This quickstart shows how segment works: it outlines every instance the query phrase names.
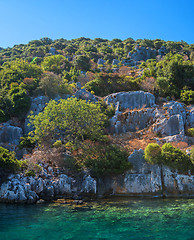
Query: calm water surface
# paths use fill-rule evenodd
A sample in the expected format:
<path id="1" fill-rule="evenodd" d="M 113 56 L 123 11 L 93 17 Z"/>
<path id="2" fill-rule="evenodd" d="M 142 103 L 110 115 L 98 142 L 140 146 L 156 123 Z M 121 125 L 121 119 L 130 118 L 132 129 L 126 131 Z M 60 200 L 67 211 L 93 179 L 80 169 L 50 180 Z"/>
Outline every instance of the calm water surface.
<path id="1" fill-rule="evenodd" d="M 157 240 L 161 239 L 178 240 L 194 240 L 194 199 L 172 199 L 164 200 L 160 199 L 152 200 L 138 200 L 126 199 L 122 199 L 106 200 L 90 203 L 80 206 L 65 204 L 20 205 L 12 205 L 0 204 L 0 240 L 77 240 L 95 240 L 99 239 L 104 240 L 125 240 L 132 239 L 136 240 L 140 239 L 142 240 L 146 239 Z"/>

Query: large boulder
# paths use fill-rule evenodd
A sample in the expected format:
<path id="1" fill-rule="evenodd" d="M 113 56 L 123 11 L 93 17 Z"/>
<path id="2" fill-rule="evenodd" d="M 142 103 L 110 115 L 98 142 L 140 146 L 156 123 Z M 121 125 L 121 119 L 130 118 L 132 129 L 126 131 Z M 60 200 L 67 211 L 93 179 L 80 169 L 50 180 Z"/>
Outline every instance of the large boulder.
<path id="1" fill-rule="evenodd" d="M 179 114 L 182 115 L 183 121 L 185 125 L 186 119 L 186 110 L 184 108 L 184 104 L 174 101 L 171 101 L 167 103 L 164 103 L 163 107 L 166 108 L 169 115 L 170 116 Z"/>
<path id="2" fill-rule="evenodd" d="M 15 145 L 18 145 L 20 140 L 21 135 L 22 137 L 23 132 L 21 128 L 20 127 L 12 126 L 11 126 L 9 122 L 5 123 L 4 123 L 0 125 L 0 141 L 1 145 L 3 145 L 7 143 Z"/>
<path id="3" fill-rule="evenodd" d="M 75 92 L 77 93 L 74 94 L 74 98 L 75 97 L 78 99 L 80 99 L 88 101 L 97 102 L 97 100 L 95 96 L 90 92 L 88 91 L 84 88 L 81 89 Z"/>
<path id="4" fill-rule="evenodd" d="M 187 126 L 191 128 L 194 128 L 194 105 L 192 105 L 186 108 L 187 111 L 186 120 L 186 122 Z"/>
<path id="5" fill-rule="evenodd" d="M 112 103 L 115 107 L 118 102 L 119 102 L 120 108 L 123 109 L 128 109 L 126 108 L 133 109 L 139 109 L 143 107 L 147 108 L 148 107 L 153 107 L 155 104 L 155 98 L 153 94 L 147 92 L 139 91 L 133 91 L 135 92 L 129 91 L 131 92 L 124 92 L 114 93 L 107 96 L 104 99 L 107 104 L 111 104 Z"/>
<path id="6" fill-rule="evenodd" d="M 159 121 L 158 123 L 153 126 L 153 131 L 157 132 L 159 135 L 164 136 L 169 136 L 178 135 L 176 134 L 184 135 L 184 123 L 182 115 L 178 114 L 177 115 L 173 115 L 168 119 L 169 118 L 164 118 Z"/>
<path id="7" fill-rule="evenodd" d="M 123 113 L 115 114 L 110 121 L 110 132 L 118 134 L 128 132 L 133 132 L 144 129 L 150 125 L 151 125 L 155 113 L 154 108 L 144 108 L 146 109 L 138 110 L 134 110 L 128 111 Z"/>

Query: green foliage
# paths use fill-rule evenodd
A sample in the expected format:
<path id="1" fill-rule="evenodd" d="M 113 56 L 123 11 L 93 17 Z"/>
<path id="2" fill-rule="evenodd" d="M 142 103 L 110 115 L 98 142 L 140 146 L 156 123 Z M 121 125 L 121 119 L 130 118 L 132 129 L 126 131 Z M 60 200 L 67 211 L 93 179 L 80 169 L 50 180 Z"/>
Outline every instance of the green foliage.
<path id="1" fill-rule="evenodd" d="M 15 154 L 14 152 L 10 152 L 10 151 L 2 147 L 0 147 L 0 168 L 2 168 L 6 170 L 16 171 L 17 170 L 20 168 L 20 161 L 19 161 L 15 158 Z"/>
<path id="2" fill-rule="evenodd" d="M 8 63 L 7 61 L 3 66 L 3 68 L 0 72 L 0 77 L 1 87 L 5 87 L 9 88 L 9 85 L 13 82 L 15 82 L 19 84 L 25 79 L 23 78 L 32 78 L 39 79 L 42 73 L 42 69 L 38 66 L 34 64 L 29 64 L 28 62 L 21 59 L 18 59 L 16 60 Z"/>
<path id="3" fill-rule="evenodd" d="M 76 69 L 84 71 L 88 71 L 89 70 L 91 66 L 90 65 L 90 60 L 87 56 L 81 55 L 79 55 L 75 57 L 74 61 L 74 65 Z"/>
<path id="4" fill-rule="evenodd" d="M 49 71 L 52 72 L 56 74 L 62 74 L 63 71 L 66 70 L 64 71 L 69 71 L 71 66 L 71 64 L 69 62 L 64 56 L 60 55 L 55 55 L 53 56 L 49 56 L 44 58 L 44 60 L 41 65 L 42 65 L 42 66 L 45 71 Z"/>
<path id="5" fill-rule="evenodd" d="M 102 113 L 100 105 L 84 101 L 86 100 L 78 100 L 75 98 L 70 98 L 66 100 L 62 99 L 58 102 L 54 101 L 50 101 L 46 107 L 45 107 L 44 111 L 35 116 L 31 116 L 30 121 L 33 126 L 35 130 L 31 133 L 34 139 L 43 144 L 46 143 L 52 143 L 53 140 L 57 140 L 63 138 L 68 141 L 77 142 L 80 140 L 89 139 L 95 140 L 101 138 L 103 133 L 103 129 L 104 123 L 107 119 L 106 114 Z"/>
<path id="6" fill-rule="evenodd" d="M 187 131 L 187 135 L 193 137 L 194 137 L 194 128 L 189 128 Z"/>
<path id="7" fill-rule="evenodd" d="M 99 96 L 105 96 L 112 93 L 123 91 L 134 91 L 139 90 L 139 80 L 128 76 L 120 76 L 117 74 L 115 74 L 99 73 L 94 80 L 91 81 L 85 84 L 85 88 L 89 91 L 94 91 L 95 94 Z"/>
<path id="8" fill-rule="evenodd" d="M 186 104 L 194 104 L 194 91 L 190 90 L 186 90 L 186 89 L 182 91 L 181 92 L 181 96 L 180 94 L 181 98 L 181 101 L 185 103 Z"/>
<path id="9" fill-rule="evenodd" d="M 171 91 L 171 86 L 169 80 L 165 77 L 158 77 L 156 80 L 156 86 L 159 92 L 159 95 L 163 97 L 168 96 L 169 93 L 170 95 Z"/>
<path id="10" fill-rule="evenodd" d="M 1 109 L 0 110 L 0 123 L 3 122 L 5 122 L 7 120 L 5 112 Z"/>
<path id="11" fill-rule="evenodd" d="M 166 143 L 160 148 L 159 144 L 153 143 L 148 144 L 148 145 L 145 150 L 145 159 L 148 163 L 155 164 L 163 164 L 168 166 L 173 169 L 177 169 L 179 172 L 184 173 L 188 171 L 189 170 L 194 171 L 194 166 L 192 163 L 192 158 L 191 158 L 183 151 L 177 148 L 172 146 L 170 143 Z"/>
<path id="12" fill-rule="evenodd" d="M 188 169 L 193 170 L 194 170 L 194 166 L 191 162 L 190 157 L 184 152 L 179 149 L 174 147 L 169 143 L 165 143 L 162 147 L 161 151 L 162 155 L 163 163 L 168 166 L 174 169 L 176 169 L 182 172 L 188 171 Z"/>
<path id="13" fill-rule="evenodd" d="M 51 72 L 47 72 L 46 74 L 45 72 L 41 79 L 39 84 L 39 88 L 44 94 L 44 95 L 49 97 L 52 98 L 56 97 L 58 95 L 67 94 L 71 94 L 73 91 L 73 87 L 76 87 L 72 84 L 68 84 L 67 80 L 62 79 L 60 76 L 55 74 Z"/>
<path id="14" fill-rule="evenodd" d="M 58 148 L 62 146 L 62 141 L 60 140 L 56 140 L 53 144 L 54 149 L 55 148 Z"/>
<path id="15" fill-rule="evenodd" d="M 15 86 L 10 88 L 12 89 L 9 92 L 10 99 L 11 103 L 11 115 L 16 116 L 20 118 L 25 115 L 28 111 L 30 107 L 31 103 L 31 100 L 28 94 L 27 95 L 27 91 L 20 86 Z"/>
<path id="16" fill-rule="evenodd" d="M 192 163 L 194 166 L 194 148 L 191 149 L 190 158 Z"/>
<path id="17" fill-rule="evenodd" d="M 102 143 L 92 143 L 87 141 L 86 143 L 82 144 L 81 148 L 82 152 L 82 154 L 78 155 L 79 160 L 79 164 L 84 168 L 86 167 L 86 168 L 90 169 L 92 176 L 99 177 L 103 176 L 121 174 L 128 170 L 132 167 L 131 163 L 128 162 L 128 152 L 123 149 L 122 149 L 115 145 L 109 145 Z"/>
<path id="18" fill-rule="evenodd" d="M 18 149 L 29 148 L 33 148 L 35 146 L 35 142 L 32 138 L 32 137 L 25 135 L 24 136 L 20 138 L 20 142 L 18 147 L 20 148 Z"/>
<path id="19" fill-rule="evenodd" d="M 193 64 L 189 61 L 184 61 L 183 56 L 176 54 L 174 55 L 171 53 L 165 56 L 164 60 L 158 62 L 156 66 L 157 68 L 156 72 L 157 76 L 158 77 L 162 77 L 166 78 L 169 82 L 170 90 L 171 95 L 177 97 L 175 98 L 179 98 L 181 89 L 185 86 L 191 87 L 192 89 L 194 82 L 194 68 Z"/>
<path id="20" fill-rule="evenodd" d="M 160 146 L 156 143 L 151 143 L 146 146 L 148 147 L 146 147 L 144 152 L 145 156 L 144 156 L 146 161 L 151 164 L 157 164 L 161 163 L 162 159 L 161 158 L 161 150 Z"/>
<path id="21" fill-rule="evenodd" d="M 34 171 L 35 170 L 29 170 L 25 172 L 25 176 L 28 177 L 35 177 L 36 175 Z"/>

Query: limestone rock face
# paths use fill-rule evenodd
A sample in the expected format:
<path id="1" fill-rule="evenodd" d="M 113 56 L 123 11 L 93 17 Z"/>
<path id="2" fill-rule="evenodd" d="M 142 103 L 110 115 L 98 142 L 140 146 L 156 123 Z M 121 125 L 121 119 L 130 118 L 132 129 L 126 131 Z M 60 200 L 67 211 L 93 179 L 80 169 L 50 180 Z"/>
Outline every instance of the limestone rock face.
<path id="1" fill-rule="evenodd" d="M 96 180 L 89 175 L 87 177 L 86 175 L 82 184 L 82 190 L 81 190 L 82 192 L 96 194 L 97 190 L 97 184 Z"/>
<path id="2" fill-rule="evenodd" d="M 154 126 L 153 130 L 161 134 L 162 135 L 167 136 L 171 136 L 181 134 L 179 135 L 184 135 L 184 123 L 182 115 L 178 114 L 176 115 L 172 115 L 169 119 L 165 118 L 160 121 L 159 122 L 159 123 Z"/>
<path id="3" fill-rule="evenodd" d="M 119 102 L 120 108 L 125 109 L 129 108 L 130 109 L 135 109 L 135 108 L 139 109 L 143 107 L 147 108 L 148 107 L 153 107 L 155 104 L 155 98 L 153 94 L 141 91 L 137 91 L 133 92 L 124 92 L 114 93 L 107 96 L 104 99 L 107 104 L 111 104 L 112 103 L 115 107 L 118 101 Z"/>
<path id="4" fill-rule="evenodd" d="M 103 59 L 98 59 L 97 64 L 101 65 L 105 65 L 104 64 L 106 61 Z"/>
<path id="5" fill-rule="evenodd" d="M 144 151 L 140 149 L 135 151 L 129 156 L 128 161 L 133 164 L 133 169 L 129 171 L 122 175 L 98 181 L 98 191 L 101 195 L 106 194 L 118 195 L 135 196 L 148 196 L 161 197 L 163 196 L 170 197 L 174 196 L 179 197 L 189 197 L 194 196 L 194 175 L 186 174 L 188 175 L 179 174 L 176 170 L 171 170 L 168 166 L 151 165 L 145 162 L 144 155 Z"/>
<path id="6" fill-rule="evenodd" d="M 8 121 L 7 123 L 4 123 L 0 125 L 0 143 L 3 144 L 7 143 L 15 145 L 18 145 L 23 132 L 21 128 L 20 127 L 12 126 L 11 126 Z"/>
<path id="7" fill-rule="evenodd" d="M 79 90 L 74 94 L 74 98 L 75 97 L 78 99 L 82 99 L 88 101 L 97 102 L 97 100 L 95 96 L 91 93 L 89 92 L 84 88 Z"/>
<path id="8" fill-rule="evenodd" d="M 39 199 L 47 200 L 51 200 L 56 198 L 74 194 L 74 193 L 79 194 L 79 193 L 86 194 L 91 193 L 95 195 L 97 191 L 96 180 L 89 175 L 85 175 L 83 179 L 74 179 L 64 174 L 58 174 L 57 177 L 52 174 L 48 173 L 42 177 L 25 177 L 24 175 L 20 174 L 15 175 L 13 174 L 8 177 L 8 181 L 3 183 L 0 187 L 0 202 L 19 203 L 35 203 Z M 48 172 L 44 168 L 43 171 Z"/>
<path id="9" fill-rule="evenodd" d="M 147 109 L 130 111 L 128 112 L 115 114 L 110 121 L 111 125 L 111 130 L 110 128 L 111 133 L 115 133 L 118 134 L 128 132 L 134 132 L 138 130 L 141 130 L 151 125 L 154 115 L 155 112 L 153 108 L 145 108 Z"/>
<path id="10" fill-rule="evenodd" d="M 183 121 L 184 125 L 186 121 L 186 110 L 184 109 L 184 105 L 181 103 L 175 101 L 171 101 L 169 102 L 164 104 L 163 107 L 166 108 L 167 108 L 167 113 L 168 111 L 169 116 L 177 115 L 178 114 L 182 116 Z"/>
<path id="11" fill-rule="evenodd" d="M 31 106 L 29 111 L 27 115 L 27 116 L 30 115 L 31 110 L 33 113 L 33 115 L 37 115 L 45 108 L 46 104 L 47 103 L 49 102 L 49 98 L 45 96 L 40 96 L 36 98 L 32 98 L 31 102 Z M 24 133 L 27 134 L 31 131 L 34 129 L 30 126 L 27 126 L 29 122 L 29 121 L 26 117 L 24 127 Z"/>
<path id="12" fill-rule="evenodd" d="M 193 128 L 194 128 L 194 105 L 190 105 L 192 106 L 187 107 L 187 112 L 186 123 L 188 127 Z"/>
<path id="13" fill-rule="evenodd" d="M 167 52 L 167 50 L 165 46 L 162 46 L 160 49 L 156 50 L 149 47 L 145 48 L 147 47 L 139 46 L 138 43 L 135 47 L 136 52 L 133 53 L 133 55 L 130 51 L 128 54 L 128 58 L 130 58 L 136 61 L 140 61 L 142 60 L 146 61 L 147 59 L 156 58 L 157 55 L 164 56 Z"/>

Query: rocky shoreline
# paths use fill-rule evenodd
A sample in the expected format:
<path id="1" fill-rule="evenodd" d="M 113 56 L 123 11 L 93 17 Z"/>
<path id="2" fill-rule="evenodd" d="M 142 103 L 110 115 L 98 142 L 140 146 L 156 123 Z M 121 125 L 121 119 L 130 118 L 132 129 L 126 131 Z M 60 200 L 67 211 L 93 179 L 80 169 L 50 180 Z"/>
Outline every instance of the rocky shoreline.
<path id="1" fill-rule="evenodd" d="M 87 199 L 115 196 L 142 197 L 154 197 L 163 198 L 178 197 L 194 198 L 194 175 L 189 174 L 181 174 L 165 166 L 151 165 L 145 162 L 144 157 L 144 151 L 140 149 L 129 156 L 128 161 L 133 164 L 133 169 L 121 175 L 115 176 L 114 177 L 108 176 L 103 178 L 95 179 L 86 173 L 83 173 L 81 176 L 71 177 L 65 174 L 54 172 L 53 167 L 44 168 L 38 176 L 32 177 L 33 176 L 27 177 L 23 174 L 9 175 L 7 181 L 2 184 L 0 188 L 0 202 L 11 203 L 36 203 L 40 200 L 49 201 L 58 199 L 69 198 L 80 201 L 85 197 L 89 198 Z M 161 167 L 163 171 L 161 174 Z"/>

